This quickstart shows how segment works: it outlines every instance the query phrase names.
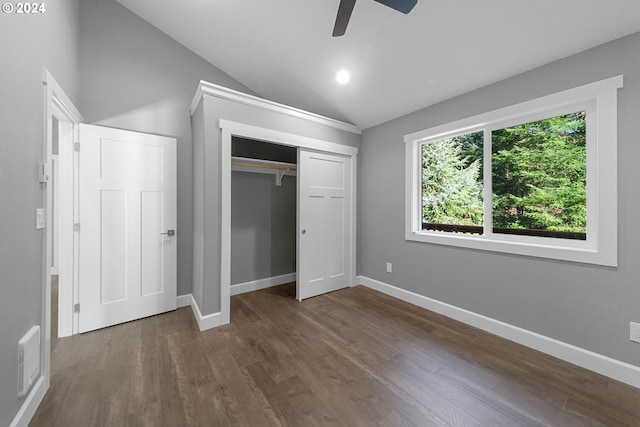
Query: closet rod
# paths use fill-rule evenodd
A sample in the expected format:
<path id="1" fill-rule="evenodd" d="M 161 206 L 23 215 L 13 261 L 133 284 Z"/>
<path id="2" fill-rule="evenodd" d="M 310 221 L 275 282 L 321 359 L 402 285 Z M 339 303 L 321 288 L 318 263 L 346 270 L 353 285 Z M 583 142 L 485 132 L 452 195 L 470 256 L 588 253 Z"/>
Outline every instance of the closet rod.
<path id="1" fill-rule="evenodd" d="M 252 167 L 256 168 L 273 169 L 287 171 L 294 171 L 292 172 L 298 171 L 296 170 L 298 169 L 284 166 L 269 165 L 265 165 L 253 163 L 247 163 L 235 161 L 232 161 L 231 164 L 237 166 Z"/>

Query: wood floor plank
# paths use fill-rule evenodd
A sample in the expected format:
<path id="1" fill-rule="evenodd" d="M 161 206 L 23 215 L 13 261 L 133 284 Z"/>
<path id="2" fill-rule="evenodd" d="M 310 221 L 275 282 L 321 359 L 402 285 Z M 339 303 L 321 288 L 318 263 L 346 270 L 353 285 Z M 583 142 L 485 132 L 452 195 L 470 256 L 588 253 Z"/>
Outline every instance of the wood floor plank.
<path id="1" fill-rule="evenodd" d="M 498 416 L 491 417 L 484 411 L 471 415 L 464 409 L 447 399 L 447 397 L 424 384 L 408 373 L 394 367 L 390 359 L 386 360 L 356 345 L 353 347 L 354 355 L 347 354 L 353 362 L 358 364 L 361 368 L 366 370 L 375 378 L 392 389 L 399 390 L 429 410 L 448 425 L 455 426 L 476 426 L 507 425 L 506 420 Z M 484 422 L 481 418 L 490 419 L 490 423 Z"/>
<path id="2" fill-rule="evenodd" d="M 181 345 L 181 351 L 185 367 L 185 372 L 188 383 L 188 393 L 189 399 L 194 403 L 187 409 L 195 412 L 187 416 L 187 419 L 193 419 L 196 425 L 205 425 L 212 422 L 216 425 L 223 425 L 230 424 L 229 420 L 226 414 L 216 379 L 209 366 L 209 361 L 201 340 L 194 340 Z"/>
<path id="3" fill-rule="evenodd" d="M 339 309 L 332 312 L 334 316 L 340 317 L 346 322 L 350 323 L 361 332 L 361 338 L 364 338 L 368 344 L 375 347 L 377 352 L 394 356 L 398 354 L 403 354 L 422 366 L 435 372 L 443 366 L 444 362 L 431 356 L 428 352 L 418 348 L 389 331 L 385 324 L 377 319 L 368 316 L 362 317 L 356 316 L 344 309 Z"/>
<path id="4" fill-rule="evenodd" d="M 506 381 L 499 384 L 491 390 L 480 389 L 478 384 L 470 381 L 452 371 L 447 371 L 444 369 L 437 373 L 450 381 L 466 382 L 467 386 L 477 388 L 479 392 L 484 393 L 490 397 L 513 403 L 513 405 L 531 416 L 541 420 L 545 425 L 573 427 L 601 427 L 604 425 L 597 421 L 580 414 L 567 412 L 564 408 L 564 404 L 559 405 L 557 401 L 552 401 L 546 390 L 542 391 L 534 391 L 524 386 L 518 381 Z M 563 400 L 566 402 L 566 396 Z M 497 396 L 493 397 L 496 392 Z"/>
<path id="5" fill-rule="evenodd" d="M 237 327 L 233 324 L 224 325 L 211 331 L 206 331 L 210 334 L 200 336 L 204 343 L 207 354 L 215 353 L 220 349 L 227 349 L 232 355 L 238 367 L 242 367 L 255 362 L 257 359 L 254 353 L 244 340 L 240 334 Z"/>
<path id="6" fill-rule="evenodd" d="M 375 423 L 380 427 L 417 427 L 398 412 L 395 409 L 391 411 L 386 415 Z"/>
<path id="7" fill-rule="evenodd" d="M 344 423 L 333 414 L 326 406 L 322 400 L 315 396 L 303 380 L 298 376 L 294 376 L 277 385 L 281 391 L 287 398 L 291 406 L 295 407 L 302 416 L 302 425 L 307 426 L 322 426 L 326 425 L 340 427 L 342 426 L 347 427 Z"/>
<path id="8" fill-rule="evenodd" d="M 226 414 L 232 425 L 249 425 L 248 415 L 244 407 L 250 397 L 250 393 L 244 381 L 239 381 L 242 375 L 231 353 L 227 350 L 223 350 L 208 356 L 209 363 L 218 386 L 223 404 Z"/>
<path id="9" fill-rule="evenodd" d="M 542 425 L 539 421 L 518 410 L 511 405 L 505 404 L 504 399 L 489 399 L 486 394 L 478 393 L 475 389 L 463 387 L 456 383 L 448 381 L 435 374 L 423 369 L 402 355 L 398 355 L 389 363 L 393 366 L 412 377 L 417 381 L 443 397 L 453 404 L 486 424 L 496 426 L 502 425 L 507 426 L 517 425 L 522 426 L 533 426 Z"/>
<path id="10" fill-rule="evenodd" d="M 296 356 L 300 362 L 297 367 L 315 395 L 325 402 L 331 402 L 328 406 L 343 420 L 358 418 L 362 420 L 367 420 L 371 423 L 387 414 L 392 408 L 385 397 L 390 391 L 366 372 L 358 368 L 340 353 L 335 351 L 327 342 L 331 337 L 320 337 L 318 343 L 301 350 Z M 324 346 L 322 351 L 315 350 Z M 353 421 L 346 424 L 352 425 Z"/>
<path id="11" fill-rule="evenodd" d="M 564 409 L 568 412 L 574 414 L 579 414 L 588 418 L 599 422 L 609 427 L 619 427 L 631 425 L 640 425 L 640 417 L 638 408 L 632 411 L 621 411 L 616 409 L 612 410 L 612 405 L 608 402 L 605 404 L 598 399 L 584 398 L 577 399 L 570 396 Z"/>
<path id="12" fill-rule="evenodd" d="M 262 319 L 252 324 L 258 333 L 273 346 L 280 355 L 292 356 L 294 350 L 304 345 L 304 342 L 301 341 L 299 335 L 290 329 L 284 331 L 279 329 L 268 319 Z"/>
<path id="13" fill-rule="evenodd" d="M 286 426 L 291 426 L 302 425 L 303 418 L 294 406 L 290 404 L 287 398 L 283 394 L 278 386 L 264 368 L 258 361 L 241 369 L 245 377 L 249 377 L 253 386 L 259 390 L 281 425 Z"/>
<path id="14" fill-rule="evenodd" d="M 239 332 L 253 352 L 256 358 L 265 368 L 269 373 L 275 382 L 279 383 L 295 375 L 289 364 L 284 361 L 287 354 L 279 354 L 276 347 L 269 341 L 263 337 L 255 326 L 248 327 L 240 328 Z"/>
<path id="15" fill-rule="evenodd" d="M 219 387 L 225 409 L 232 425 L 280 425 L 280 422 L 267 402 L 266 398 L 260 389 L 255 387 L 253 380 L 245 375 L 237 365 L 234 358 L 229 351 L 224 350 L 215 354 L 208 356 L 210 364 Z"/>
<path id="16" fill-rule="evenodd" d="M 159 415 L 163 422 L 169 425 L 178 425 L 185 424 L 187 420 L 187 411 L 189 410 L 190 402 L 186 401 L 188 394 L 181 384 L 184 379 L 182 368 L 183 361 L 181 352 L 179 348 L 179 341 L 178 332 L 164 336 L 159 336 L 157 340 L 158 358 L 158 368 L 155 374 L 158 380 L 158 385 L 162 392 L 162 401 L 160 407 Z"/>
<path id="17" fill-rule="evenodd" d="M 294 310 L 282 303 L 281 297 L 265 291 L 253 292 L 241 295 L 238 299 L 240 299 L 255 313 L 262 318 L 266 318 L 270 319 L 278 329 L 288 329 L 295 325 L 295 320 L 291 318 L 291 314 L 297 314 Z M 274 307 L 279 307 L 275 311 Z"/>
<path id="18" fill-rule="evenodd" d="M 300 302 L 295 300 L 295 283 L 231 297 L 231 324 L 200 332 L 189 307 L 82 335 L 59 339 L 52 350 L 51 386 L 30 425 L 34 427 L 101 426 L 390 426 L 558 426 L 565 427 L 640 426 L 640 390 L 583 369 L 361 286 L 345 289 Z"/>
<path id="19" fill-rule="evenodd" d="M 234 320 L 234 324 L 239 327 L 256 322 L 262 318 L 248 306 L 242 299 L 238 298 L 232 298 L 231 303 L 231 309 L 235 315 Z"/>

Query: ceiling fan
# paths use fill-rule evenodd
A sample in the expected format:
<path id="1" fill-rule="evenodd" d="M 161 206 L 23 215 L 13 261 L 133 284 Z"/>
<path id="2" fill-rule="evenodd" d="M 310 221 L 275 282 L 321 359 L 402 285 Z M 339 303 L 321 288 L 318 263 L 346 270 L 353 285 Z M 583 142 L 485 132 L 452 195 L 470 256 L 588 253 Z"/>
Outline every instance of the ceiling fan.
<path id="1" fill-rule="evenodd" d="M 332 35 L 335 37 L 344 35 L 350 18 L 356 2 L 356 0 L 340 0 L 338 11 Z M 380 3 L 405 14 L 408 14 L 416 4 L 418 0 L 374 0 Z"/>

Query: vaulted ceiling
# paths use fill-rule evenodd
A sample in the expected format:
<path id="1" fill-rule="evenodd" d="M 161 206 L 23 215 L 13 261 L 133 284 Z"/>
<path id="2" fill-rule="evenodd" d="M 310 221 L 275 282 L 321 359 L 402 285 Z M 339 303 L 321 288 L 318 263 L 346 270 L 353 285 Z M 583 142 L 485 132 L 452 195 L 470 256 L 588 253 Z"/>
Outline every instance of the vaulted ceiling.
<path id="1" fill-rule="evenodd" d="M 410 14 L 404 15 L 372 0 L 358 0 L 344 37 L 331 37 L 339 0 L 117 0 L 122 4 L 179 42 L 227 73 L 262 97 L 355 124 L 364 129 L 477 88 L 640 30 L 640 0 L 420 0 Z M 343 86 L 335 81 L 335 75 L 342 68 L 351 73 L 351 81 Z"/>

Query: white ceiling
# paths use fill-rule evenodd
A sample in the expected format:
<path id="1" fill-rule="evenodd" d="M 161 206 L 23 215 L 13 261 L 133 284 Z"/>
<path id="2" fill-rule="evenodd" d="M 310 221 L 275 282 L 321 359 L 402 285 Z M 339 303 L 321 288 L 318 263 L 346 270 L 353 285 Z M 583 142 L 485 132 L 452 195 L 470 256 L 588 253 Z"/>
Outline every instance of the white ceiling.
<path id="1" fill-rule="evenodd" d="M 477 88 L 640 30 L 640 0 L 420 0 L 409 16 L 401 14 L 372 0 L 358 0 L 345 36 L 337 38 L 330 37 L 340 0 L 117 0 L 122 4 L 173 38 L 227 73 L 262 97 L 351 123 L 364 129 Z M 335 75 L 343 67 L 351 72 L 351 82 L 343 87 L 336 82 Z"/>

